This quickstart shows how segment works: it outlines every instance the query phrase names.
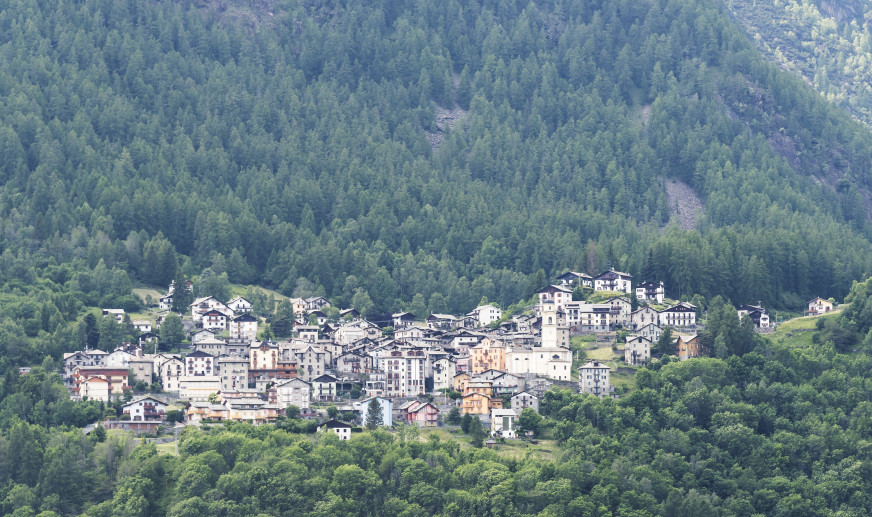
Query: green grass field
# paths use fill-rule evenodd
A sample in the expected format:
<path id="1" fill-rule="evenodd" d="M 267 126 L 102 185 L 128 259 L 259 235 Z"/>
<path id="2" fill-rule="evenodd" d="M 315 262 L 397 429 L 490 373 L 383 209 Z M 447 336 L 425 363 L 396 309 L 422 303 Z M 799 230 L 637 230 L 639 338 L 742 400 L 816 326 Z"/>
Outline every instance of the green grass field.
<path id="1" fill-rule="evenodd" d="M 156 448 L 159 454 L 164 454 L 174 456 L 178 456 L 178 441 L 174 441 L 172 442 L 156 444 Z"/>
<path id="2" fill-rule="evenodd" d="M 508 440 L 504 443 L 499 443 L 492 449 L 499 454 L 509 456 L 515 459 L 522 459 L 530 456 L 551 461 L 558 449 L 555 441 L 550 439 L 537 439 L 537 444 L 532 444 L 523 440 Z M 422 441 L 426 441 L 430 435 L 435 435 L 444 441 L 456 441 L 463 449 L 472 449 L 470 436 L 457 429 L 457 433 L 450 432 L 447 428 L 441 427 L 439 428 L 428 428 L 420 430 L 420 437 Z"/>
<path id="3" fill-rule="evenodd" d="M 606 362 L 614 360 L 620 357 L 619 353 L 612 350 L 611 345 L 594 349 L 585 350 L 585 355 L 588 360 L 596 360 L 602 362 Z"/>
<path id="4" fill-rule="evenodd" d="M 765 336 L 775 343 L 789 344 L 798 348 L 806 348 L 813 345 L 812 341 L 814 330 L 819 319 L 833 318 L 838 316 L 844 306 L 842 306 L 830 313 L 819 316 L 809 316 L 797 318 L 780 323 L 777 328 L 776 332 Z"/>
<path id="5" fill-rule="evenodd" d="M 627 391 L 635 389 L 635 375 L 631 373 L 619 372 L 613 371 L 610 377 L 610 381 L 611 385 L 617 387 L 622 388 Z"/>

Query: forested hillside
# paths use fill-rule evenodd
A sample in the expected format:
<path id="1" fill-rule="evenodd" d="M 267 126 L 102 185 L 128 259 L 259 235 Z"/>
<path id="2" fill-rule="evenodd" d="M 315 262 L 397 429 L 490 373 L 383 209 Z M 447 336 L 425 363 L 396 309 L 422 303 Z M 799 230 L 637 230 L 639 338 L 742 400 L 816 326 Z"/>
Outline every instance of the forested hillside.
<path id="1" fill-rule="evenodd" d="M 727 0 L 726 4 L 734 17 L 745 29 L 759 50 L 776 63 L 802 77 L 826 98 L 844 108 L 866 124 L 872 123 L 872 68 L 872 53 L 870 25 L 872 18 L 872 3 L 868 0 L 791 0 L 771 2 L 757 2 L 742 0 Z"/>
<path id="2" fill-rule="evenodd" d="M 843 296 L 852 280 L 872 270 L 863 192 L 872 169 L 872 139 L 867 131 L 824 102 L 800 81 L 764 62 L 717 2 L 683 0 L 595 2 L 355 2 L 145 2 L 97 0 L 61 3 L 15 0 L 0 9 L 0 195 L 2 283 L 47 277 L 49 264 L 69 264 L 72 271 L 51 279 L 62 292 L 89 292 L 75 276 L 99 266 L 126 273 L 131 280 L 165 287 L 178 263 L 190 277 L 208 266 L 238 282 L 259 282 L 290 294 L 324 293 L 345 307 L 355 294 L 372 299 L 375 311 L 404 308 L 414 300 L 438 311 L 467 311 L 484 296 L 506 306 L 567 268 L 597 272 L 610 264 L 639 276 L 647 263 L 673 296 L 698 294 L 793 307 L 812 295 Z M 695 230 L 663 229 L 670 217 L 663 184 L 666 177 L 689 183 L 702 198 L 706 210 Z"/>

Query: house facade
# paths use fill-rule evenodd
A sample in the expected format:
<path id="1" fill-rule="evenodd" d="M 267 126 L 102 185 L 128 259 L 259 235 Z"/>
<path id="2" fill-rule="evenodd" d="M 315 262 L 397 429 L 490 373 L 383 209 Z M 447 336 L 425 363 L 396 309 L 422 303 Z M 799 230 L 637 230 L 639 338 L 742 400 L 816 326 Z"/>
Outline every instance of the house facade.
<path id="1" fill-rule="evenodd" d="M 497 437 L 508 438 L 512 439 L 516 438 L 515 423 L 517 416 L 512 409 L 493 409 L 491 412 L 491 436 Z"/>
<path id="2" fill-rule="evenodd" d="M 556 311 L 564 311 L 565 305 L 572 301 L 572 290 L 566 287 L 555 285 L 550 285 L 541 289 L 537 292 L 539 304 L 541 308 L 545 302 L 553 302 Z"/>
<path id="3" fill-rule="evenodd" d="M 514 395 L 511 399 L 511 407 L 514 412 L 515 410 L 516 415 L 520 415 L 523 409 L 530 408 L 539 413 L 539 398 L 526 391 L 524 391 Z"/>
<path id="4" fill-rule="evenodd" d="M 143 421 L 164 420 L 166 413 L 167 404 L 161 400 L 151 396 L 147 396 L 132 401 L 122 406 L 122 413 L 129 415 L 131 421 Z"/>
<path id="5" fill-rule="evenodd" d="M 807 309 L 806 313 L 811 316 L 815 316 L 827 313 L 833 310 L 834 304 L 827 300 L 818 297 L 807 302 L 808 309 Z"/>
<path id="6" fill-rule="evenodd" d="M 688 327 L 692 328 L 696 326 L 696 306 L 685 302 L 681 302 L 664 310 L 659 313 L 659 326 L 663 327 L 667 326 L 676 327 Z"/>
<path id="7" fill-rule="evenodd" d="M 638 300 L 659 303 L 663 303 L 665 296 L 665 290 L 662 282 L 644 281 L 636 287 L 636 296 Z"/>
<path id="8" fill-rule="evenodd" d="M 590 361 L 579 368 L 579 388 L 582 393 L 589 393 L 600 397 L 611 393 L 610 376 L 610 367 L 598 361 Z"/>
<path id="9" fill-rule="evenodd" d="M 632 294 L 632 275 L 611 269 L 602 273 L 594 278 L 594 291 L 609 291 L 624 292 L 628 294 Z"/>
<path id="10" fill-rule="evenodd" d="M 276 403 L 282 410 L 292 405 L 302 409 L 309 409 L 313 391 L 313 388 L 311 384 L 301 379 L 292 379 L 278 383 L 275 387 L 276 399 Z"/>
<path id="11" fill-rule="evenodd" d="M 679 336 L 676 345 L 676 354 L 681 361 L 692 358 L 701 357 L 708 355 L 700 340 L 698 334 L 690 337 L 684 336 Z"/>
<path id="12" fill-rule="evenodd" d="M 640 365 L 648 363 L 651 358 L 651 347 L 652 341 L 646 337 L 640 336 L 627 336 L 624 351 L 624 361 L 629 365 Z"/>
<path id="13" fill-rule="evenodd" d="M 257 339 L 258 322 L 257 318 L 247 313 L 244 313 L 230 320 L 229 327 L 229 335 L 231 339 L 246 341 L 253 341 Z"/>

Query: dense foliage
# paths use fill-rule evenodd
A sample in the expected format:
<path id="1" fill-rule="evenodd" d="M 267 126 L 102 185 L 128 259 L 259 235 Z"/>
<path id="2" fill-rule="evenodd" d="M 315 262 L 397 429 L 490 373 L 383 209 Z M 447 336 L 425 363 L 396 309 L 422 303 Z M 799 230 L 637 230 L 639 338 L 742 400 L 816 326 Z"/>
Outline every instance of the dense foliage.
<path id="1" fill-rule="evenodd" d="M 546 421 L 526 424 L 532 429 L 548 429 L 561 446 L 522 458 L 430 437 L 422 440 L 413 428 L 394 433 L 367 430 L 342 443 L 331 433 L 316 438 L 293 433 L 313 430 L 296 420 L 256 428 L 243 423 L 209 431 L 185 430 L 178 448 L 180 455 L 158 454 L 153 444 L 133 449 L 124 438 L 109 436 L 103 444 L 76 431 L 50 430 L 25 423 L 13 424 L 0 438 L 0 496 L 5 514 L 34 515 L 29 510 L 97 516 L 280 515 L 446 515 L 750 516 L 754 514 L 788 516 L 866 515 L 872 512 L 872 459 L 870 453 L 872 430 L 872 360 L 866 355 L 853 357 L 836 353 L 831 343 L 805 350 L 762 343 L 753 351 L 728 357 L 663 363 L 637 373 L 637 388 L 617 401 L 552 389 L 541 406 Z M 476 419 L 469 419 L 467 432 L 476 437 Z"/>
<path id="2" fill-rule="evenodd" d="M 842 296 L 851 281 L 872 270 L 861 188 L 870 180 L 872 141 L 865 130 L 825 103 L 799 81 L 765 63 L 717 4 L 684 0 L 596 2 L 556 1 L 540 5 L 499 1 L 431 3 L 296 1 L 222 3 L 92 0 L 58 3 L 12 0 L 0 12 L 0 243 L 4 262 L 19 267 L 46 260 L 126 271 L 134 280 L 165 287 L 180 264 L 190 278 L 205 267 L 236 282 L 255 281 L 298 296 L 323 292 L 345 307 L 356 297 L 378 311 L 410 305 L 417 294 L 430 311 L 468 311 L 484 296 L 505 306 L 529 294 L 541 280 L 570 267 L 596 273 L 610 264 L 639 276 L 651 251 L 653 271 L 673 295 L 698 294 L 795 307 L 813 294 Z M 663 177 L 689 182 L 705 201 L 705 214 L 695 231 L 659 231 L 670 218 Z M 845 181 L 837 190 L 816 183 L 811 175 L 829 163 Z M 773 137 L 786 139 L 802 159 L 788 163 L 772 150 Z"/>
<path id="3" fill-rule="evenodd" d="M 870 24 L 872 17 L 872 3 L 868 0 L 835 0 L 831 1 L 789 0 L 774 2 L 755 2 L 743 0 L 732 0 L 724 3 L 746 30 L 759 50 L 784 67 L 803 77 L 828 99 L 849 111 L 867 124 L 872 123 L 872 91 L 869 86 L 872 75 L 869 65 L 872 54 Z"/>

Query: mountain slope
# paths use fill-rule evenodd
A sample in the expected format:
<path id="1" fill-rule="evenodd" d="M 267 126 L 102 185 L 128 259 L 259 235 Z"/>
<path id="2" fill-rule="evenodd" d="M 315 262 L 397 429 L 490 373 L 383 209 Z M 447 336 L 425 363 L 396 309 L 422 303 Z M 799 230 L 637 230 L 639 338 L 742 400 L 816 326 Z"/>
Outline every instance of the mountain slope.
<path id="1" fill-rule="evenodd" d="M 88 270 L 103 262 L 149 284 L 165 285 L 175 272 L 174 250 L 188 276 L 207 266 L 240 282 L 258 281 L 289 294 L 325 293 L 341 305 L 369 298 L 381 312 L 415 303 L 433 311 L 466 311 L 484 297 L 507 306 L 567 267 L 597 272 L 610 264 L 639 275 L 649 255 L 652 269 L 675 296 L 697 294 L 794 306 L 811 295 L 839 296 L 872 266 L 862 189 L 870 180 L 872 140 L 866 130 L 820 99 L 801 82 L 765 63 L 717 3 L 680 0 L 536 4 L 450 1 L 442 5 L 316 1 L 298 2 L 145 3 L 95 0 L 51 6 L 24 0 L 11 2 L 0 14 L 0 216 L 5 221 L 0 243 L 9 264 L 25 268 L 47 258 Z M 699 194 L 707 209 L 694 231 L 661 228 L 670 216 L 664 181 L 683 180 Z M 439 108 L 467 111 L 434 149 L 430 141 Z M 651 104 L 646 124 L 639 123 L 639 106 Z"/>
<path id="2" fill-rule="evenodd" d="M 725 2 L 730 12 L 746 31 L 762 53 L 782 67 L 803 78 L 826 98 L 842 107 L 867 125 L 872 123 L 872 90 L 869 85 L 872 75 L 869 65 L 872 60 L 871 38 L 869 21 L 872 17 L 872 3 L 867 0 L 789 0 L 781 2 L 751 2 L 744 0 L 732 0 Z"/>

